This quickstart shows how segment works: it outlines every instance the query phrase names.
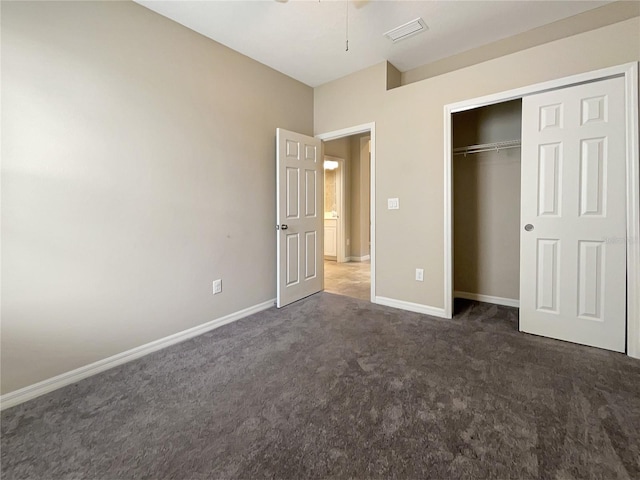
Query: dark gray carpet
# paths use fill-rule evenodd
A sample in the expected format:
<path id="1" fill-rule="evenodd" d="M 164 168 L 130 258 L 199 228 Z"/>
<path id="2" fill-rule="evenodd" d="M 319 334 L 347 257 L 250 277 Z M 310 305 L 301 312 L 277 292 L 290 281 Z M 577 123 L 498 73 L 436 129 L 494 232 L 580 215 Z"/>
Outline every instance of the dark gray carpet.
<path id="1" fill-rule="evenodd" d="M 517 310 L 466 301 L 453 322 L 373 305 L 364 301 L 322 293 L 279 311 L 271 309 L 3 412 L 1 419 L 2 478 L 160 479 L 259 478 L 465 478 L 640 479 L 640 362 L 622 355 L 517 333 Z"/>

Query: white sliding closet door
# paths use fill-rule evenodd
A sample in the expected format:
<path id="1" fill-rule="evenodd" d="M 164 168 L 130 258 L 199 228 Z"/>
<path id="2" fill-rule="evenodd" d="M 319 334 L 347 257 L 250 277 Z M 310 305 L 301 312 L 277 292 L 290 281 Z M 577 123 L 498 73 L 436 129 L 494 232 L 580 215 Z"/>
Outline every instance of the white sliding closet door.
<path id="1" fill-rule="evenodd" d="M 626 303 L 625 109 L 624 78 L 615 78 L 530 96 L 523 98 L 521 240 L 520 331 L 621 352 L 625 351 Z"/>

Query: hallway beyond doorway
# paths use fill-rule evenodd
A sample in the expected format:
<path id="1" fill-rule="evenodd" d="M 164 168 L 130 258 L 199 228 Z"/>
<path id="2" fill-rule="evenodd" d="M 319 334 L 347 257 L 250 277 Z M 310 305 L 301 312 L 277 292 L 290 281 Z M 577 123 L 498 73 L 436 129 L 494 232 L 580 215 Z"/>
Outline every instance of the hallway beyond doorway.
<path id="1" fill-rule="evenodd" d="M 371 286 L 370 282 L 371 274 L 371 266 L 369 261 L 363 262 L 352 262 L 340 263 L 330 260 L 324 260 L 325 274 L 325 291 L 337 294 L 370 301 L 371 291 Z"/>

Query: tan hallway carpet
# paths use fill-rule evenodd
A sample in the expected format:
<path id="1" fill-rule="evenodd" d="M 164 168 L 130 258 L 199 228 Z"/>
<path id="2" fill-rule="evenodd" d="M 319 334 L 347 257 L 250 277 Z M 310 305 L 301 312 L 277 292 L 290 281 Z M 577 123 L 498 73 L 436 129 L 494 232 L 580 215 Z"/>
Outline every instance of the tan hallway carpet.
<path id="1" fill-rule="evenodd" d="M 369 301 L 371 285 L 370 282 L 370 273 L 371 267 L 369 261 L 363 262 L 354 262 L 338 263 L 334 261 L 325 260 L 325 291 L 332 293 L 338 294 Z"/>

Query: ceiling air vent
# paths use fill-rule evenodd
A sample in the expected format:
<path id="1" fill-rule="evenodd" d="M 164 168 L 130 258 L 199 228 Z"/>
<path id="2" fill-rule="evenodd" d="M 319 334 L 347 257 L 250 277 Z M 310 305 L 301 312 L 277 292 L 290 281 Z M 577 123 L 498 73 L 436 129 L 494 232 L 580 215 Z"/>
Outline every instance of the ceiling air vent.
<path id="1" fill-rule="evenodd" d="M 383 34 L 395 43 L 420 33 L 426 31 L 428 28 L 423 19 L 419 17 L 411 21 L 389 31 Z"/>

